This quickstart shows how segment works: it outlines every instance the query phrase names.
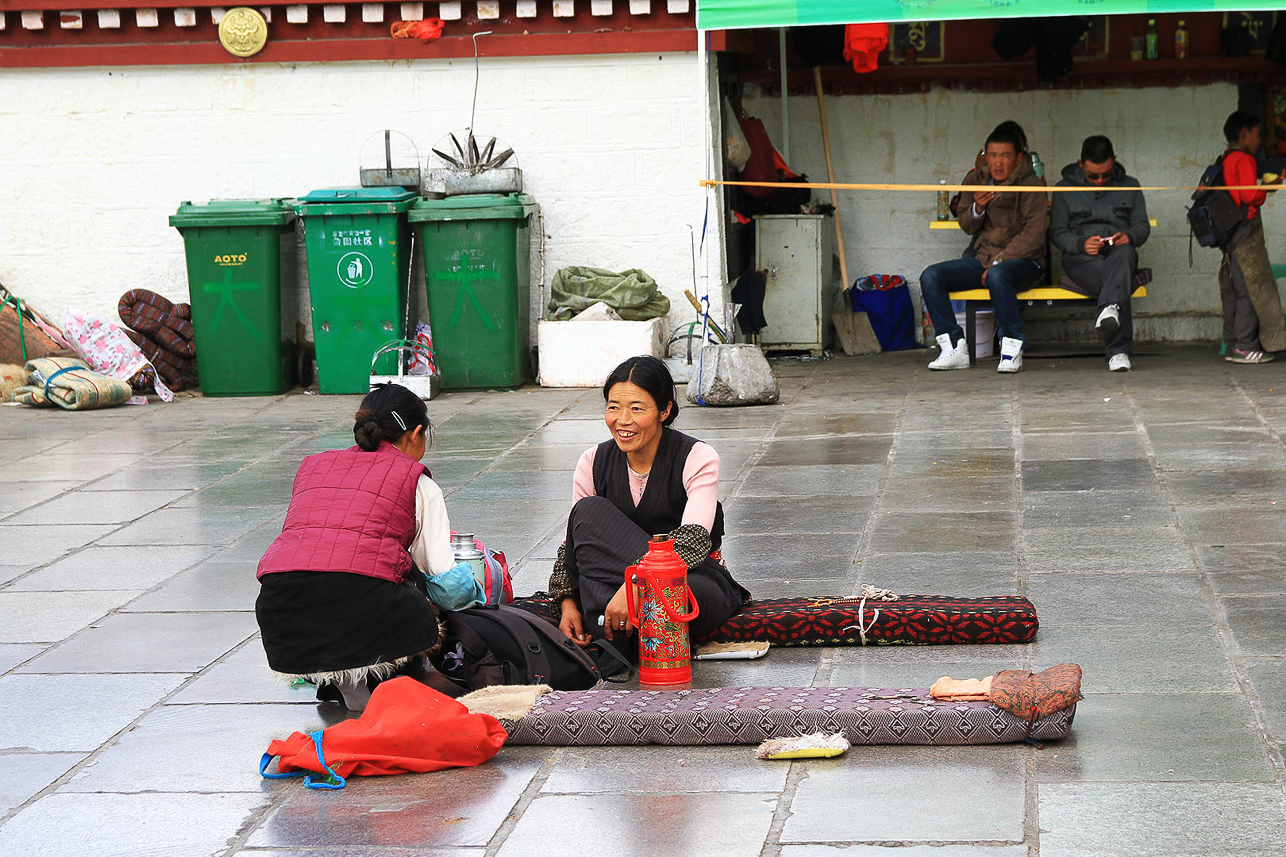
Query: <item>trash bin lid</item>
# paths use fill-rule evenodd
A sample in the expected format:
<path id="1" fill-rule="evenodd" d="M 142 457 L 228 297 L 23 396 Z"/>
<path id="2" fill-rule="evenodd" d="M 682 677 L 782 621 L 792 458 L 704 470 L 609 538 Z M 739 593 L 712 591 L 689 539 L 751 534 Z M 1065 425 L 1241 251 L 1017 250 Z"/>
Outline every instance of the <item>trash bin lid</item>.
<path id="1" fill-rule="evenodd" d="M 175 214 L 169 217 L 169 225 L 179 228 L 211 226 L 280 226 L 290 223 L 294 218 L 292 200 L 278 198 L 266 199 L 237 199 L 211 200 L 205 203 L 195 203 L 188 201 L 181 203 Z"/>
<path id="2" fill-rule="evenodd" d="M 532 196 L 525 194 L 470 194 L 438 199 L 420 199 L 408 214 L 409 221 L 414 222 L 486 219 L 524 219 L 538 211 L 539 207 Z"/>
<path id="3" fill-rule="evenodd" d="M 294 211 L 301 215 L 324 214 L 369 214 L 400 213 L 409 209 L 418 197 L 418 192 L 400 187 L 345 187 L 314 190 L 299 199 Z"/>

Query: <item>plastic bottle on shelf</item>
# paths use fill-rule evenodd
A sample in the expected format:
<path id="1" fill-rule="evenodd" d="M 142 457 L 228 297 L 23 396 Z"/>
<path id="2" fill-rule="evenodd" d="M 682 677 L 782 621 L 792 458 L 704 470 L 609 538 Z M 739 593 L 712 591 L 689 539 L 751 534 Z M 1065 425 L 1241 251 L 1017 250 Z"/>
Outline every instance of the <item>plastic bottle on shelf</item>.
<path id="1" fill-rule="evenodd" d="M 1159 58 L 1159 36 L 1157 32 L 1155 19 L 1149 19 L 1145 38 L 1146 42 L 1145 53 L 1146 60 L 1155 60 Z"/>
<path id="2" fill-rule="evenodd" d="M 937 209 L 936 216 L 938 221 L 947 221 L 951 220 L 950 207 L 950 195 L 948 191 L 944 190 L 940 190 L 937 194 Z M 947 180 L 940 180 L 940 185 L 945 185 Z"/>
<path id="3" fill-rule="evenodd" d="M 1041 184 L 1045 184 L 1045 166 L 1038 153 L 1034 151 L 1030 153 L 1030 157 L 1033 170 L 1036 176 L 1041 182 Z"/>
<path id="4" fill-rule="evenodd" d="M 1184 20 L 1179 20 L 1177 29 L 1175 33 L 1175 59 L 1187 59 L 1189 52 L 1189 35 L 1186 29 Z"/>

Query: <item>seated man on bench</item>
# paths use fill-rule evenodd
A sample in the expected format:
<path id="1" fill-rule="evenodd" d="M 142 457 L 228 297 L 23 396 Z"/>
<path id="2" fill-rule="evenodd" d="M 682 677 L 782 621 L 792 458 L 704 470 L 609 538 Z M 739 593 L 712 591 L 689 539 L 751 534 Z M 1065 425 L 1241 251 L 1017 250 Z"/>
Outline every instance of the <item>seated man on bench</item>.
<path id="1" fill-rule="evenodd" d="M 1132 281 L 1138 269 L 1137 247 L 1145 243 L 1150 233 L 1149 219 L 1139 185 L 1116 160 L 1110 139 L 1097 134 L 1084 140 L 1079 161 L 1065 166 L 1059 186 L 1100 187 L 1094 192 L 1067 192 L 1054 194 L 1051 212 L 1050 240 L 1061 252 L 1064 269 L 1079 291 L 1097 298 L 1098 314 L 1095 327 L 1104 336 L 1109 371 L 1127 371 L 1131 368 L 1132 326 L 1131 301 Z"/>
<path id="2" fill-rule="evenodd" d="M 920 280 L 924 305 L 933 321 L 940 354 L 928 368 L 939 370 L 970 368 L 969 346 L 952 310 L 949 292 L 984 287 L 989 290 L 1001 339 L 1000 373 L 1013 373 L 1021 368 L 1024 340 L 1017 293 L 1032 286 L 1043 275 L 1045 258 L 1045 233 L 1048 223 L 1046 194 L 1037 192 L 1002 192 L 991 188 L 1018 185 L 1040 186 L 1029 159 L 1018 157 L 1022 144 L 1013 132 L 1001 125 L 988 136 L 984 150 L 984 165 L 970 174 L 963 183 L 986 186 L 961 195 L 957 219 L 962 230 L 975 238 L 976 256 L 933 264 L 922 272 Z"/>

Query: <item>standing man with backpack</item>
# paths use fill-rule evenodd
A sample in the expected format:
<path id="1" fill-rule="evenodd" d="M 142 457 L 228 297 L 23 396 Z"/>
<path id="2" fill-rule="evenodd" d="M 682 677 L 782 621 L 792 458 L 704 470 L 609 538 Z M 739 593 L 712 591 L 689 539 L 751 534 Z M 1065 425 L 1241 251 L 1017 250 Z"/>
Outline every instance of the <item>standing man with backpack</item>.
<path id="1" fill-rule="evenodd" d="M 1081 291 L 1097 297 L 1098 314 L 1095 327 L 1104 337 L 1109 371 L 1127 371 L 1131 368 L 1132 324 L 1131 304 L 1132 280 L 1138 269 L 1137 248 L 1148 240 L 1150 228 L 1144 199 L 1137 180 L 1127 175 L 1123 166 L 1117 163 L 1110 139 L 1098 134 L 1084 139 L 1079 160 L 1064 167 L 1058 186 L 1095 187 L 1097 191 L 1056 193 L 1052 202 L 1050 241 L 1061 250 L 1064 269 Z"/>
<path id="2" fill-rule="evenodd" d="M 1267 253 L 1260 209 L 1266 200 L 1267 192 L 1260 190 L 1227 190 L 1245 218 L 1233 231 L 1227 243 L 1220 247 L 1224 256 L 1218 273 L 1224 316 L 1223 338 L 1227 348 L 1225 359 L 1230 362 L 1248 364 L 1266 363 L 1274 359 L 1270 352 L 1286 350 L 1286 330 L 1281 303 Z M 1225 122 L 1224 132 L 1230 148 L 1221 158 L 1223 184 L 1227 186 L 1248 186 L 1259 183 L 1255 153 L 1260 145 L 1261 123 L 1258 117 L 1243 111 L 1234 111 Z"/>

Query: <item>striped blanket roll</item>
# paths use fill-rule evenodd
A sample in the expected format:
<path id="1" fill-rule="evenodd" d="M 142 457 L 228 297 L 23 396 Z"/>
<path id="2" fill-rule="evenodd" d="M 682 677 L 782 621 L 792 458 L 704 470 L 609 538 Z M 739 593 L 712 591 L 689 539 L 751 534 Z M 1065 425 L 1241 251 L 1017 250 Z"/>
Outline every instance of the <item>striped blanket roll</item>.
<path id="1" fill-rule="evenodd" d="M 186 303 L 175 303 L 148 289 L 135 289 L 124 293 L 118 303 L 118 314 L 127 328 L 126 333 L 140 348 L 161 375 L 166 384 L 177 391 L 194 379 L 196 350 L 190 305 Z"/>
<path id="2" fill-rule="evenodd" d="M 124 404 L 134 395 L 128 382 L 90 371 L 85 362 L 77 358 L 51 357 L 28 360 L 24 367 L 28 377 L 28 384 L 16 389 L 13 394 L 14 401 L 31 406 L 57 406 L 67 410 L 85 410 Z"/>

